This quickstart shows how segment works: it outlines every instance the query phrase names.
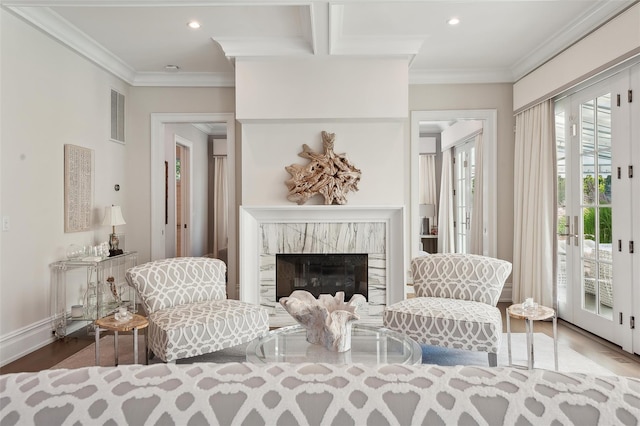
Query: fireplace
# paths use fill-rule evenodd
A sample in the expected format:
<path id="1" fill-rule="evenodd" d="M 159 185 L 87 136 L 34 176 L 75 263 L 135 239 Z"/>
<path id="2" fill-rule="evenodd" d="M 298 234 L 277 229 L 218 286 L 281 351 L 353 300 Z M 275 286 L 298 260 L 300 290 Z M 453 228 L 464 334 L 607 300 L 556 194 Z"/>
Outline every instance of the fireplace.
<path id="1" fill-rule="evenodd" d="M 276 300 L 289 296 L 294 290 L 305 290 L 317 297 L 321 294 L 327 294 L 334 295 L 340 291 L 344 292 L 346 302 L 355 294 L 360 294 L 368 299 L 368 255 L 359 253 L 306 253 L 304 254 L 276 254 Z"/>
<path id="2" fill-rule="evenodd" d="M 270 310 L 270 327 L 281 327 L 297 323 L 278 303 L 276 288 L 276 256 L 282 254 L 366 254 L 368 267 L 367 282 L 367 292 L 359 292 L 367 297 L 367 303 L 358 310 L 360 322 L 381 327 L 383 311 L 386 305 L 403 300 L 405 291 L 404 244 L 403 234 L 404 224 L 404 208 L 400 206 L 345 206 L 306 205 L 302 206 L 244 206 L 240 208 L 240 260 L 243 267 L 240 271 L 240 300 L 258 304 Z M 292 292 L 288 290 L 279 296 L 287 296 Z"/>

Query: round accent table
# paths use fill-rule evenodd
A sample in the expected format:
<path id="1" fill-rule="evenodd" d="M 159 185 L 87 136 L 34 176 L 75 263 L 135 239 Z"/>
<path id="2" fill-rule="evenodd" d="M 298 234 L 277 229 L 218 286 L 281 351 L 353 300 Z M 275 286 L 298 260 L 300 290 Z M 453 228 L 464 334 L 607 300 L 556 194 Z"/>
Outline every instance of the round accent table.
<path id="1" fill-rule="evenodd" d="M 554 309 L 540 305 L 535 308 L 523 309 L 523 304 L 515 304 L 508 307 L 506 311 L 507 334 L 508 346 L 508 364 L 513 367 L 512 361 L 511 342 L 510 319 L 512 318 L 525 320 L 525 324 L 527 345 L 527 369 L 533 369 L 534 365 L 534 335 L 533 331 L 534 325 L 534 321 L 540 321 L 552 318 L 553 324 L 554 357 L 555 365 L 555 370 L 558 371 L 557 333 L 557 317 Z"/>
<path id="2" fill-rule="evenodd" d="M 105 330 L 109 330 L 114 331 L 114 343 L 115 365 L 118 366 L 118 332 L 125 332 L 133 330 L 133 360 L 136 365 L 138 362 L 138 330 L 146 328 L 149 324 L 147 318 L 141 315 L 136 314 L 132 314 L 131 318 L 126 320 L 119 320 L 113 315 L 95 320 L 95 347 L 96 365 L 99 365 L 99 347 L 100 331 Z M 148 340 L 147 333 L 145 333 L 145 364 L 148 364 Z"/>

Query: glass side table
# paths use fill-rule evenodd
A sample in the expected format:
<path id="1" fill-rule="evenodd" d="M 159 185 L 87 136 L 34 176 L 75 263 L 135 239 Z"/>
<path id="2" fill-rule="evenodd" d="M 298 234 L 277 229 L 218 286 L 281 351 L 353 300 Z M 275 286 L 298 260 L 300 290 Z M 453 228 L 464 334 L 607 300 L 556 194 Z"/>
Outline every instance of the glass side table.
<path id="1" fill-rule="evenodd" d="M 88 324 L 92 333 L 95 320 L 113 313 L 121 306 L 127 306 L 131 312 L 137 311 L 135 289 L 129 286 L 125 278 L 126 271 L 130 268 L 137 265 L 137 251 L 111 257 L 101 258 L 71 259 L 63 260 L 50 264 L 51 280 L 51 310 L 53 322 L 52 327 L 57 338 L 64 338 L 67 333 L 67 326 L 69 321 L 81 321 Z M 67 294 L 67 288 L 73 284 L 76 292 L 81 289 L 84 294 L 82 308 L 78 309 L 79 315 L 70 315 Z"/>
<path id="2" fill-rule="evenodd" d="M 534 335 L 533 330 L 535 321 L 539 321 L 546 320 L 551 318 L 553 322 L 553 331 L 554 353 L 555 370 L 558 371 L 557 331 L 557 317 L 554 309 L 540 305 L 535 308 L 525 310 L 522 304 L 515 304 L 508 307 L 506 311 L 507 334 L 508 346 L 508 362 L 509 366 L 515 366 L 512 363 L 511 340 L 510 319 L 512 318 L 525 320 L 525 324 L 527 347 L 527 369 L 534 369 Z"/>
<path id="3" fill-rule="evenodd" d="M 285 362 L 293 363 L 316 362 L 335 364 L 365 363 L 372 364 L 389 364 L 393 363 L 414 365 L 422 363 L 422 350 L 419 344 L 407 336 L 391 330 L 358 324 L 352 324 L 352 332 L 351 349 L 344 352 L 336 352 L 328 350 L 322 345 L 307 343 L 306 338 L 306 330 L 300 325 L 289 326 L 274 330 L 265 335 L 250 342 L 246 350 L 246 358 L 248 362 L 256 363 Z"/>

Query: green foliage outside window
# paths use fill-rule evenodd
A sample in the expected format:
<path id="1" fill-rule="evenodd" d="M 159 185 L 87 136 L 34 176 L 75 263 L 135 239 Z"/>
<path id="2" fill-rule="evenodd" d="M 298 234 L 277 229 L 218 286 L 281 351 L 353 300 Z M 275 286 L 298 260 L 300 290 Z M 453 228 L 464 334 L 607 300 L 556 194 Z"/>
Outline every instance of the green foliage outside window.
<path id="1" fill-rule="evenodd" d="M 612 232 L 611 207 L 603 207 L 598 209 L 599 211 L 599 239 L 598 243 L 612 243 Z M 596 232 L 596 208 L 592 207 L 583 209 L 583 230 L 585 239 L 595 240 Z"/>
<path id="2" fill-rule="evenodd" d="M 583 208 L 583 231 L 585 239 L 596 240 L 596 233 L 599 234 L 599 243 L 612 243 L 612 220 L 610 207 L 598 207 L 599 213 L 598 229 L 596 231 L 596 207 Z M 596 204 L 597 200 L 601 204 L 610 204 L 611 200 L 611 175 L 604 177 L 598 175 L 598 184 L 596 189 L 595 178 L 591 175 L 583 177 L 583 191 L 585 204 Z M 557 193 L 558 198 L 557 202 L 559 206 L 565 206 L 566 194 L 566 180 L 563 176 L 558 176 L 557 185 L 558 186 Z M 566 228 L 567 225 L 565 216 L 559 216 L 557 222 L 557 231 L 559 235 L 568 232 Z M 598 200 L 595 199 L 598 193 Z"/>

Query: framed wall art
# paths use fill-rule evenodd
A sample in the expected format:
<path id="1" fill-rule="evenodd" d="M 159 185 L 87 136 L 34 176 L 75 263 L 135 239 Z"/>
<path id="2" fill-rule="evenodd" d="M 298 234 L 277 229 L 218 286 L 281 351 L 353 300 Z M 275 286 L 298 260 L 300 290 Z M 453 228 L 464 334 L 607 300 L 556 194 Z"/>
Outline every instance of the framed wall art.
<path id="1" fill-rule="evenodd" d="M 93 150 L 86 148 L 69 144 L 64 144 L 64 232 L 75 232 L 86 231 L 91 228 L 91 222 L 93 203 L 93 172 Z"/>

